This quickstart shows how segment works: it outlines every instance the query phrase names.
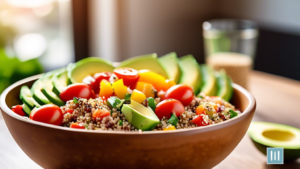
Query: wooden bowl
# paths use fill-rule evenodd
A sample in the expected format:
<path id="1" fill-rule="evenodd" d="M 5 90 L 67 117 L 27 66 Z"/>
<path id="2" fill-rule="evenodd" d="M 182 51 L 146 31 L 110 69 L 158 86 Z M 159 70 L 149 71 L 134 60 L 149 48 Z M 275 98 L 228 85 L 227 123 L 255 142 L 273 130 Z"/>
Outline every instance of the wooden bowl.
<path id="1" fill-rule="evenodd" d="M 237 117 L 218 124 L 202 127 L 169 131 L 152 131 L 140 133 L 136 132 L 106 131 L 90 131 L 67 128 L 24 119 L 9 109 L 14 105 L 21 104 L 19 97 L 20 89 L 22 85 L 27 85 L 30 87 L 39 76 L 37 75 L 20 81 L 7 88 L 1 95 L 0 102 L 3 116 L 6 124 L 10 132 L 14 139 L 20 147 L 31 159 L 44 168 L 115 168 L 148 168 L 153 169 L 166 168 L 170 168 L 174 169 L 179 168 L 211 168 L 215 166 L 227 157 L 234 149 L 244 136 L 250 124 L 255 111 L 256 104 L 253 96 L 243 88 L 238 85 L 234 84 L 234 95 L 231 102 L 244 113 Z"/>

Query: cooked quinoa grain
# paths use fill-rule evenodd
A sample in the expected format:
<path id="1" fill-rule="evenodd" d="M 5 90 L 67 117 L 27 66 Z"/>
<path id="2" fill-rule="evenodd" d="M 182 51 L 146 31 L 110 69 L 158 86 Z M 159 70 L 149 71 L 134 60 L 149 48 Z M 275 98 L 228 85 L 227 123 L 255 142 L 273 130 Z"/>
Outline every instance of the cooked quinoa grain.
<path id="1" fill-rule="evenodd" d="M 95 99 L 88 99 L 78 98 L 78 102 L 74 104 L 73 100 L 68 101 L 65 106 L 60 107 L 63 113 L 64 113 L 63 126 L 70 127 L 72 123 L 76 123 L 81 126 L 84 126 L 86 130 L 100 130 L 123 131 L 140 131 L 130 124 L 126 119 L 122 112 L 113 107 L 112 109 L 108 106 L 106 101 L 99 97 Z M 202 94 L 201 98 L 194 96 L 193 100 L 189 105 L 185 107 L 185 111 L 178 118 L 178 122 L 175 129 L 183 129 L 194 128 L 196 127 L 219 123 L 224 121 L 230 119 L 229 109 L 235 110 L 234 106 L 227 102 L 217 97 L 209 97 Z M 163 117 L 160 122 L 152 131 L 158 131 L 163 130 L 171 126 L 168 121 L 170 119 Z M 204 107 L 205 111 L 210 112 L 210 115 L 204 114 L 198 114 L 197 109 L 200 105 Z M 111 114 L 104 117 L 94 117 L 94 114 L 100 112 L 108 112 Z M 193 121 L 194 119 L 199 118 L 200 115 L 202 119 L 202 124 L 195 124 Z M 154 102 L 159 103 L 161 98 L 157 97 L 164 93 L 159 92 L 156 97 Z M 147 107 L 147 99 L 141 104 Z"/>

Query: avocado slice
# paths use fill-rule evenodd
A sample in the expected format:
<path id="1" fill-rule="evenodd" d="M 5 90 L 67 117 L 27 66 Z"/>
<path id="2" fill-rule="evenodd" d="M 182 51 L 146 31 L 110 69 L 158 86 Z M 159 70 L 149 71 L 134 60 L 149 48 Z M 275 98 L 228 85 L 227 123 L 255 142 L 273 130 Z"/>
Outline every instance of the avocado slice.
<path id="1" fill-rule="evenodd" d="M 233 90 L 232 83 L 231 79 L 227 76 L 225 70 L 223 69 L 221 69 L 218 74 L 217 77 L 217 96 L 221 97 L 223 99 L 228 102 L 231 98 L 233 94 Z"/>
<path id="2" fill-rule="evenodd" d="M 21 87 L 20 94 L 20 98 L 23 102 L 23 103 L 27 105 L 27 107 L 31 110 L 35 107 L 40 107 L 40 103 L 39 105 L 33 98 L 30 90 L 28 87 L 29 86 L 25 86 L 25 85 Z"/>
<path id="3" fill-rule="evenodd" d="M 86 76 L 90 75 L 94 75 L 95 73 L 108 72 L 113 72 L 114 68 L 111 62 L 108 61 L 100 58 L 94 57 L 90 57 L 79 61 L 78 62 L 74 64 L 68 65 L 67 69 L 68 71 L 68 78 L 69 78 L 71 83 L 82 83 L 82 81 Z"/>
<path id="4" fill-rule="evenodd" d="M 167 79 L 170 79 L 169 75 L 165 69 L 162 65 L 158 60 L 157 58 L 157 54 L 153 53 L 153 54 L 144 55 L 131 58 L 124 61 L 120 63 L 119 67 L 127 67 L 132 68 L 138 70 L 147 69 L 151 71 L 159 74 L 163 76 Z"/>
<path id="5" fill-rule="evenodd" d="M 53 91 L 58 97 L 60 94 L 63 90 L 63 89 L 69 85 L 68 73 L 66 68 L 63 69 L 59 72 L 55 73 L 52 78 L 53 88 L 52 92 Z"/>
<path id="6" fill-rule="evenodd" d="M 199 94 L 201 86 L 201 71 L 199 66 L 193 55 L 187 55 L 180 58 L 179 59 L 179 66 L 181 70 L 181 76 L 179 82 L 181 84 L 185 84 L 190 86 L 193 87 L 194 93 L 195 95 Z"/>
<path id="7" fill-rule="evenodd" d="M 214 72 L 214 70 L 210 66 L 203 64 L 201 65 L 200 65 L 202 76 L 202 81 L 201 92 L 208 96 L 214 96 L 216 95 L 217 87 L 216 78 Z"/>
<path id="8" fill-rule="evenodd" d="M 42 87 L 43 89 L 44 83 L 44 78 L 46 74 L 43 74 L 38 80 L 34 82 L 33 86 L 31 88 L 31 93 L 33 98 L 41 105 L 47 104 L 51 103 L 47 98 L 41 91 Z"/>
<path id="9" fill-rule="evenodd" d="M 180 74 L 181 74 L 180 69 L 178 64 L 178 60 L 177 56 L 175 52 L 172 52 L 163 56 L 158 59 L 161 64 L 167 72 L 171 80 L 172 80 L 177 84 L 179 82 Z"/>
<path id="10" fill-rule="evenodd" d="M 132 100 L 131 99 L 131 104 L 124 104 L 121 110 L 125 117 L 127 121 L 133 125 L 135 127 L 144 131 L 147 130 L 151 130 L 155 128 L 157 124 L 159 124 L 160 121 L 156 115 L 150 107 L 147 107 L 147 108 L 140 104 Z"/>
<path id="11" fill-rule="evenodd" d="M 248 133 L 257 149 L 263 153 L 264 154 L 266 154 L 267 147 L 282 148 L 284 148 L 284 160 L 288 161 L 293 160 L 294 160 L 300 157 L 300 129 L 293 127 L 285 125 L 273 123 L 265 122 L 252 122 L 248 131 Z"/>
<path id="12" fill-rule="evenodd" d="M 62 71 L 60 70 L 56 70 L 51 72 L 46 73 L 43 79 L 44 86 L 43 87 L 41 90 L 44 95 L 46 96 L 49 101 L 58 106 L 62 106 L 66 104 L 65 103 L 63 100 L 61 100 L 59 96 L 57 96 L 53 91 L 52 93 L 53 87 L 52 78 L 56 73 Z"/>

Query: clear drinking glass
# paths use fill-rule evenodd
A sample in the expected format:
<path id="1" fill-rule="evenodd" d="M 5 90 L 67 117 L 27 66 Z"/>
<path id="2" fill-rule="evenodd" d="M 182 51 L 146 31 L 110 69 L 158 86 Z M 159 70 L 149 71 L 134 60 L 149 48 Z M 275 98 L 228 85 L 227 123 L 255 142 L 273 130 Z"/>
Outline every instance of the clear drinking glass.
<path id="1" fill-rule="evenodd" d="M 234 82 L 248 89 L 248 77 L 252 66 L 253 60 L 255 56 L 256 47 L 256 43 L 258 38 L 258 34 L 257 25 L 255 22 L 246 20 L 224 19 L 217 19 L 213 20 L 207 21 L 203 23 L 203 33 L 205 49 L 205 57 L 206 63 L 213 67 L 215 70 L 225 69 L 228 75 L 232 78 Z"/>

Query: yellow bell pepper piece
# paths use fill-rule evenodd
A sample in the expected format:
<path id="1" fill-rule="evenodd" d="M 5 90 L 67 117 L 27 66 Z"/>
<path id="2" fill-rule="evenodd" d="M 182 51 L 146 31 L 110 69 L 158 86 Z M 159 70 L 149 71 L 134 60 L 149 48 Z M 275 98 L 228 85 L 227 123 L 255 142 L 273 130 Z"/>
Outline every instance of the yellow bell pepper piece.
<path id="1" fill-rule="evenodd" d="M 112 86 L 111 83 L 104 79 L 104 80 L 101 81 L 100 85 L 100 89 L 99 96 L 101 97 L 105 97 L 106 99 L 113 95 L 113 93 L 114 91 Z"/>
<path id="2" fill-rule="evenodd" d="M 162 130 L 165 131 L 172 130 L 176 130 L 175 126 L 171 125 L 170 125 L 164 129 Z"/>
<path id="3" fill-rule="evenodd" d="M 139 73 L 140 79 L 139 77 L 139 82 L 144 82 L 152 84 L 154 87 L 158 92 L 162 90 L 165 91 L 172 86 L 176 84 L 174 83 L 176 82 L 168 80 L 163 77 L 163 76 L 158 74 L 154 72 L 152 72 L 148 70 L 140 70 Z"/>
<path id="4" fill-rule="evenodd" d="M 146 95 L 140 91 L 139 91 L 135 89 L 134 89 L 131 95 L 131 99 L 139 103 L 141 103 L 146 99 Z"/>
<path id="5" fill-rule="evenodd" d="M 154 96 L 153 85 L 149 83 L 141 82 L 137 82 L 137 84 L 136 89 L 142 92 L 146 95 L 147 99 L 149 97 L 153 97 L 154 99 Z"/>
<path id="6" fill-rule="evenodd" d="M 121 79 L 117 81 L 112 84 L 112 86 L 114 90 L 114 91 L 118 98 L 123 99 L 124 99 L 127 92 L 128 92 L 127 88 L 128 87 L 124 85 L 123 80 L 124 79 Z"/>

